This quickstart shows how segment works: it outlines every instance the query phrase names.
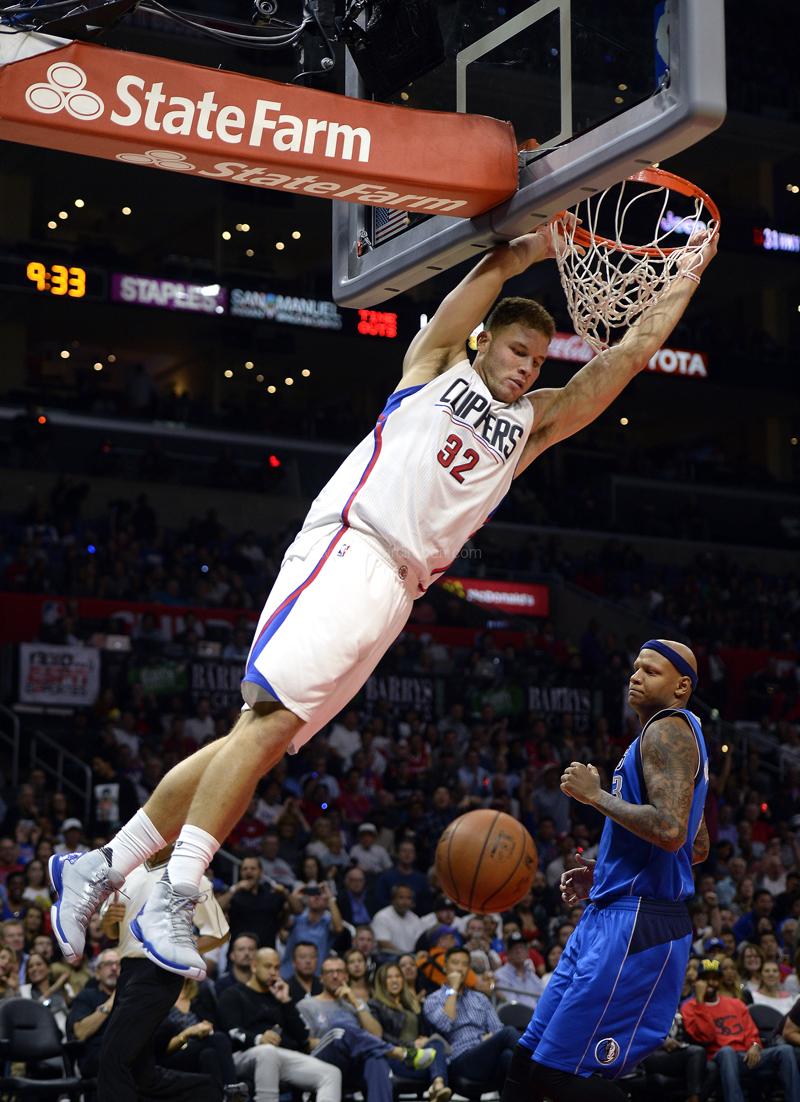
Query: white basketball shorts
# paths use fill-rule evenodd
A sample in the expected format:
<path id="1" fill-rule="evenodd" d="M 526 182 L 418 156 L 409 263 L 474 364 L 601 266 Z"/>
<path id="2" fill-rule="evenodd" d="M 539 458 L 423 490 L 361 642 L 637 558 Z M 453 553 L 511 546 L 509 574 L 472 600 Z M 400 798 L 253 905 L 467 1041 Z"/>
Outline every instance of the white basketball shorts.
<path id="1" fill-rule="evenodd" d="M 288 551 L 260 617 L 242 683 L 242 694 L 247 707 L 261 701 L 277 701 L 305 722 L 289 748 L 294 753 L 352 700 L 407 622 L 417 588 L 416 580 L 376 550 L 377 542 L 344 525 L 327 527 L 302 533 Z"/>

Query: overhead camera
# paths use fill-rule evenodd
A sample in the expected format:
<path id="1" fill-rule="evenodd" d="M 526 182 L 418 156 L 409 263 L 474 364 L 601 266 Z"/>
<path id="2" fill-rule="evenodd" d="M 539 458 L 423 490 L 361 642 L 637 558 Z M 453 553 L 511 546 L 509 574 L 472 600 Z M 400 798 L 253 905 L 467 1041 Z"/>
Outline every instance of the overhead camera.
<path id="1" fill-rule="evenodd" d="M 388 97 L 440 64 L 445 56 L 443 40 L 433 0 L 352 0 L 341 23 L 340 31 L 369 93 L 380 98 Z M 362 27 L 359 18 L 366 8 L 366 19 Z"/>
<path id="2" fill-rule="evenodd" d="M 308 78 L 330 72 L 335 66 L 334 42 L 344 42 L 360 73 L 369 94 L 382 99 L 390 96 L 444 61 L 444 45 L 433 0 L 349 0 L 343 17 L 336 17 L 336 0 L 304 0 L 304 29 L 300 42 L 301 77 Z M 267 0 L 256 0 L 257 5 Z"/>

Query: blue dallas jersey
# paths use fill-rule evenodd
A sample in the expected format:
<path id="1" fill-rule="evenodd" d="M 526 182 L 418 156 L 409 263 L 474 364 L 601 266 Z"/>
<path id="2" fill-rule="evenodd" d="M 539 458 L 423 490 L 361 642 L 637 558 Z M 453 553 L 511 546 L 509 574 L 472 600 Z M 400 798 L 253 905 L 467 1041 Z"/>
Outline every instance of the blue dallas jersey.
<path id="1" fill-rule="evenodd" d="M 644 841 L 608 817 L 603 830 L 589 899 L 595 903 L 623 896 L 637 896 L 656 900 L 679 901 L 693 895 L 692 853 L 693 843 L 701 823 L 708 787 L 708 757 L 699 719 L 688 710 L 667 709 L 653 716 L 628 748 L 613 774 L 612 795 L 635 804 L 648 803 L 642 763 L 641 743 L 651 723 L 668 715 L 681 716 L 686 720 L 695 736 L 699 753 L 699 763 L 696 775 L 686 841 L 679 851 L 673 853 Z"/>

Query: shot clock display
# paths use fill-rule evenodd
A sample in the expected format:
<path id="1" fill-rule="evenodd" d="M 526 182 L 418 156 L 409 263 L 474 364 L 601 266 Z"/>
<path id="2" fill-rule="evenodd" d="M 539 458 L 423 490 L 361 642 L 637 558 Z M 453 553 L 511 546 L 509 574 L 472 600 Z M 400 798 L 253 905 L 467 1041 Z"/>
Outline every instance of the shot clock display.
<path id="1" fill-rule="evenodd" d="M 73 298 L 83 298 L 86 294 L 87 274 L 84 268 L 76 266 L 67 266 L 60 264 L 52 264 L 48 265 L 38 260 L 32 260 L 27 263 L 26 272 L 26 277 L 35 287 L 37 291 L 48 293 L 55 296 L 67 296 Z"/>

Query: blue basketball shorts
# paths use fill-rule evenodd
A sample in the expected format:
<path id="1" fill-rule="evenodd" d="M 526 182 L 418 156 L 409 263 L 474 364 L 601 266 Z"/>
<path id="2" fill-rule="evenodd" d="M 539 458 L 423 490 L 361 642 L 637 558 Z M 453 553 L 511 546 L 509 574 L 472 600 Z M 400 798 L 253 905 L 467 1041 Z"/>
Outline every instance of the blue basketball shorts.
<path id="1" fill-rule="evenodd" d="M 623 1075 L 659 1046 L 670 1030 L 679 1002 L 692 940 L 692 926 L 685 903 L 627 897 L 602 905 L 590 904 L 570 938 L 520 1043 L 529 1050 L 537 1063 L 581 1076 L 599 1074 L 612 1079 Z"/>

